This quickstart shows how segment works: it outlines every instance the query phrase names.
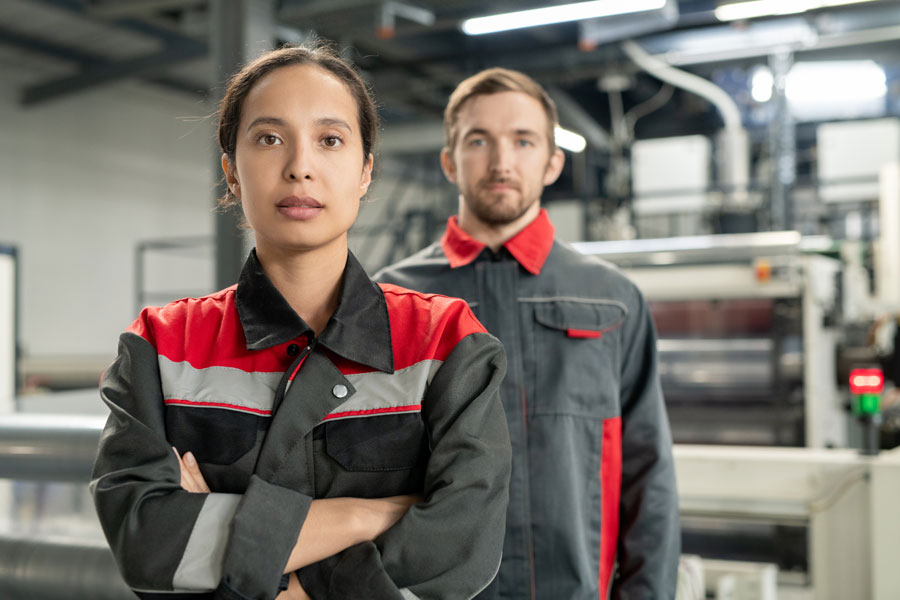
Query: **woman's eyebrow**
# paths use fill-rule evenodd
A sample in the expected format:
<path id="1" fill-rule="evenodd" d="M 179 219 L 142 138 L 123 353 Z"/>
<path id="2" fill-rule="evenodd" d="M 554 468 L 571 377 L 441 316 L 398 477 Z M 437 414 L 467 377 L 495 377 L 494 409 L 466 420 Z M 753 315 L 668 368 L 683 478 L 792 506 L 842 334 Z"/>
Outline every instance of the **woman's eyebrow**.
<path id="1" fill-rule="evenodd" d="M 333 117 L 322 117 L 324 118 L 317 119 L 316 123 L 321 126 L 329 126 L 340 127 L 345 129 L 349 131 L 352 131 L 351 125 L 342 119 Z"/>
<path id="2" fill-rule="evenodd" d="M 247 127 L 248 132 L 254 127 L 261 124 L 281 126 L 287 126 L 286 121 L 277 117 L 265 116 L 261 116 L 249 123 Z M 316 124 L 320 126 L 329 126 L 340 127 L 352 132 L 351 126 L 345 120 L 334 117 L 323 117 L 316 120 Z"/>
<path id="3" fill-rule="evenodd" d="M 257 125 L 264 124 L 282 126 L 286 125 L 286 122 L 282 119 L 275 117 L 262 116 L 255 119 L 246 127 L 248 131 Z"/>

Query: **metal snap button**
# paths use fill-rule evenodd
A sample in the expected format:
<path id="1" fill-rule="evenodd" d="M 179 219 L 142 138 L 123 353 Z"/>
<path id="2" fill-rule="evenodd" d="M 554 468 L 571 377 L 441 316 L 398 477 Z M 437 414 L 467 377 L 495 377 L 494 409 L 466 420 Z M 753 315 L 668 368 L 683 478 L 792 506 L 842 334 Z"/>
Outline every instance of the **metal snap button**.
<path id="1" fill-rule="evenodd" d="M 346 397 L 348 394 L 348 388 L 342 384 L 338 384 L 333 387 L 332 392 L 335 397 L 340 399 Z"/>

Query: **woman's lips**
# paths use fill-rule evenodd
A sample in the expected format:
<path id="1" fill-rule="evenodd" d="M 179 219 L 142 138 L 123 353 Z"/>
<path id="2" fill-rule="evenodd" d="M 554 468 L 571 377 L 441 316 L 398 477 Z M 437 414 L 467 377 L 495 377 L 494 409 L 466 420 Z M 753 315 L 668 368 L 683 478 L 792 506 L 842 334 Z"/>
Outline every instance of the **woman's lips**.
<path id="1" fill-rule="evenodd" d="M 308 220 L 316 217 L 324 210 L 324 206 L 314 198 L 310 197 L 302 197 L 290 196 L 281 200 L 276 206 L 279 213 L 288 219 L 297 220 Z"/>

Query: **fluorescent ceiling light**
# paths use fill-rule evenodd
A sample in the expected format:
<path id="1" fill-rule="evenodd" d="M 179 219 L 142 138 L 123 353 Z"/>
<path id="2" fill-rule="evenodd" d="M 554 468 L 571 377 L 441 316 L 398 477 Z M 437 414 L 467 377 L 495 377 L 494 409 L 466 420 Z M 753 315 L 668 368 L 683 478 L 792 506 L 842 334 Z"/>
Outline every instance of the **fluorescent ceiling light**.
<path id="1" fill-rule="evenodd" d="M 665 7 L 667 0 L 596 0 L 590 1 L 526 10 L 469 19 L 462 22 L 462 31 L 469 35 L 477 35 L 537 26 L 655 10 Z"/>
<path id="2" fill-rule="evenodd" d="M 874 1 L 872 0 L 753 0 L 721 5 L 715 9 L 715 17 L 721 21 L 729 21 L 750 19 L 759 17 L 802 13 L 809 10 Z"/>
<path id="3" fill-rule="evenodd" d="M 885 71 L 878 64 L 870 60 L 858 61 L 806 62 L 795 63 L 788 75 L 785 90 L 788 101 L 792 104 L 814 104 L 826 101 L 830 103 L 843 103 L 862 102 L 884 98 L 887 92 Z"/>
<path id="4" fill-rule="evenodd" d="M 584 137 L 576 133 L 557 126 L 554 131 L 554 135 L 557 146 L 575 153 L 581 153 L 586 147 L 586 141 Z"/>

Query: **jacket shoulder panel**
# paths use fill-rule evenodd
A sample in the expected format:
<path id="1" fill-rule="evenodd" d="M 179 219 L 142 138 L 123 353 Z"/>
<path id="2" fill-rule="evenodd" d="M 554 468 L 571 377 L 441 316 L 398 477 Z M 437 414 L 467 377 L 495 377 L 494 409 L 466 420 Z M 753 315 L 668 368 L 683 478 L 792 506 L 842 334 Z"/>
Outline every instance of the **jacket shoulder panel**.
<path id="1" fill-rule="evenodd" d="M 474 333 L 486 333 L 485 329 L 475 317 L 467 303 L 461 299 L 435 294 L 427 294 L 391 284 L 381 283 L 387 303 L 394 351 L 395 368 L 402 369 L 424 360 L 444 361 L 462 339 Z"/>
<path id="2" fill-rule="evenodd" d="M 186 298 L 172 302 L 162 307 L 146 307 L 126 331 L 141 337 L 153 346 L 159 356 L 164 357 L 173 363 L 187 363 L 195 369 L 207 369 L 213 367 L 227 367 L 250 373 L 258 372 L 273 373 L 283 371 L 286 365 L 284 353 L 248 350 L 243 328 L 235 302 L 236 285 L 213 294 L 197 298 Z"/>
<path id="3" fill-rule="evenodd" d="M 592 298 L 604 298 L 624 303 L 629 308 L 636 307 L 640 300 L 641 294 L 636 285 L 615 265 L 599 257 L 582 254 L 566 243 L 556 240 L 540 276 L 542 282 L 554 287 L 570 290 L 572 294 Z"/>
<path id="4" fill-rule="evenodd" d="M 434 243 L 422 250 L 398 262 L 380 269 L 373 278 L 376 281 L 396 284 L 408 288 L 413 287 L 421 281 L 433 279 L 438 277 L 450 270 L 449 262 L 439 243 Z"/>

